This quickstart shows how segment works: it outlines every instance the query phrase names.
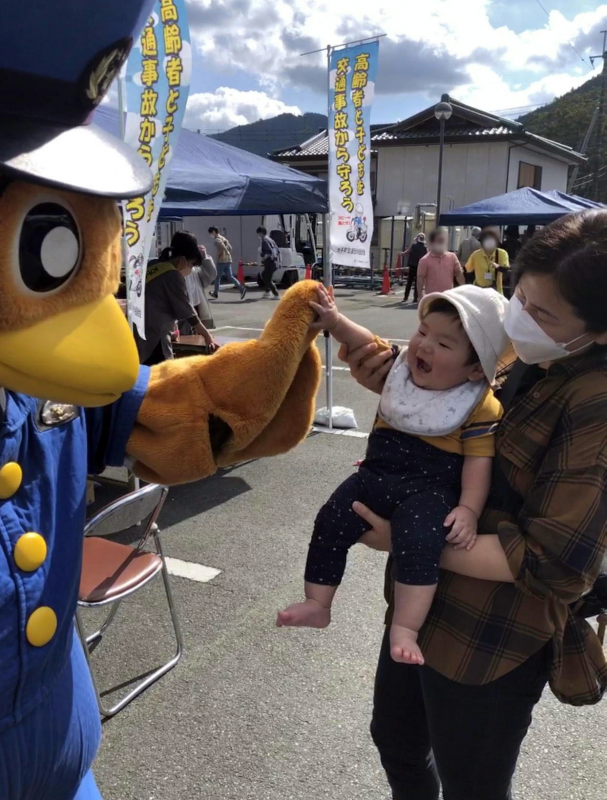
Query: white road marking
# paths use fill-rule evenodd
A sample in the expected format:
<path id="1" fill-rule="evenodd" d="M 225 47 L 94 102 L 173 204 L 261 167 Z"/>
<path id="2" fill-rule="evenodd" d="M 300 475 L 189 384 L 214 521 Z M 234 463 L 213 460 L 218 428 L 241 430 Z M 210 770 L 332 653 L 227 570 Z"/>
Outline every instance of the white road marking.
<path id="1" fill-rule="evenodd" d="M 369 437 L 369 433 L 353 429 L 344 429 L 334 428 L 330 429 L 327 427 L 314 425 L 313 429 L 315 433 L 320 433 L 337 435 L 341 435 L 354 438 L 365 439 Z"/>
<path id="2" fill-rule="evenodd" d="M 213 331 L 232 330 L 248 331 L 259 332 L 263 332 L 264 329 L 244 327 L 232 326 L 220 326 L 213 329 Z"/>
<path id="3" fill-rule="evenodd" d="M 176 558 L 166 557 L 165 559 L 169 574 L 198 582 L 205 583 L 210 581 L 220 574 L 221 570 L 196 563 L 184 561 Z"/>

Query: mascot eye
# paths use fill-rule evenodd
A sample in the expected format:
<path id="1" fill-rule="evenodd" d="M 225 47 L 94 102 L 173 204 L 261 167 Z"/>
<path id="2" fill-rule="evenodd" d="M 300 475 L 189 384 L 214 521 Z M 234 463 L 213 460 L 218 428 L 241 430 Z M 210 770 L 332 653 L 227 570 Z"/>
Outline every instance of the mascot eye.
<path id="1" fill-rule="evenodd" d="M 19 265 L 21 277 L 26 287 L 35 292 L 47 292 L 58 288 L 69 280 L 79 267 L 81 259 L 81 248 L 78 230 L 75 220 L 67 209 L 57 203 L 42 203 L 32 208 L 25 217 L 21 230 L 19 246 Z"/>

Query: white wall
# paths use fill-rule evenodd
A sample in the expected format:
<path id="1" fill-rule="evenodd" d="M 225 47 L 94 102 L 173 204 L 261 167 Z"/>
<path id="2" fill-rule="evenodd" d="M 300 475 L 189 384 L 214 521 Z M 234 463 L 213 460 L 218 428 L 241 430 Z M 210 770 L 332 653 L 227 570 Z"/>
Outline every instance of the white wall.
<path id="1" fill-rule="evenodd" d="M 505 142 L 446 145 L 444 150 L 443 173 L 442 212 L 449 210 L 449 196 L 453 197 L 456 208 L 484 199 L 500 195 L 517 187 L 519 160 L 543 166 L 542 190 L 557 189 L 566 190 L 567 178 L 567 165 L 547 155 L 538 153 L 523 147 L 512 148 L 510 160 L 509 179 L 507 184 L 508 151 L 511 145 Z M 400 147 L 378 147 L 378 172 L 376 216 L 389 216 L 399 213 L 399 205 L 404 203 L 408 205 L 411 215 L 417 203 L 436 202 L 437 193 L 439 149 L 438 145 L 424 146 L 408 146 Z"/>
<path id="2" fill-rule="evenodd" d="M 378 177 L 376 215 L 388 216 L 398 212 L 399 204 L 405 202 L 409 207 L 409 213 L 413 213 L 416 203 L 436 202 L 437 191 L 439 146 L 421 146 L 389 147 L 378 148 Z M 457 207 L 482 199 L 502 194 L 506 188 L 507 145 L 503 143 L 487 143 L 483 144 L 446 145 L 444 151 L 443 174 L 442 210 L 449 210 L 448 196 L 452 196 Z"/>
<path id="3" fill-rule="evenodd" d="M 208 233 L 208 228 L 215 225 L 222 235 L 226 236 L 232 245 L 234 270 L 241 259 L 244 263 L 257 261 L 257 253 L 259 246 L 259 238 L 256 233 L 256 228 L 263 223 L 260 215 L 254 216 L 217 216 L 183 217 L 184 228 L 195 234 L 200 244 L 205 246 L 212 258 L 216 260 L 216 250 L 214 241 Z"/>
<path id="4" fill-rule="evenodd" d="M 554 190 L 567 191 L 568 165 L 549 156 L 524 147 L 516 146 L 511 151 L 508 187 L 508 191 L 516 190 L 518 186 L 519 163 L 522 161 L 531 164 L 543 167 L 541 190 L 545 191 Z"/>

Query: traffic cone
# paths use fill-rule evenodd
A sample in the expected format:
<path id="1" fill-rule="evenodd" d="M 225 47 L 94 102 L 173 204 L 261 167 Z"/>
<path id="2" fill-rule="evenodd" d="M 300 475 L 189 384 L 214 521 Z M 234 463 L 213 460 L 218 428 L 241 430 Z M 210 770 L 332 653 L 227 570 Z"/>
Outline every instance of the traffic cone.
<path id="1" fill-rule="evenodd" d="M 402 278 L 402 255 L 400 252 L 398 255 L 395 271 L 395 275 L 396 279 L 400 281 Z"/>
<path id="2" fill-rule="evenodd" d="M 245 282 L 244 269 L 243 261 L 241 260 L 240 260 L 238 265 L 237 278 L 240 284 L 244 286 Z"/>
<path id="3" fill-rule="evenodd" d="M 305 280 L 310 280 L 311 278 L 311 266 L 310 264 L 306 264 L 305 273 Z"/>
<path id="4" fill-rule="evenodd" d="M 390 285 L 390 280 L 388 268 L 387 264 L 384 265 L 381 292 L 378 294 L 383 295 L 389 295 L 391 290 Z"/>

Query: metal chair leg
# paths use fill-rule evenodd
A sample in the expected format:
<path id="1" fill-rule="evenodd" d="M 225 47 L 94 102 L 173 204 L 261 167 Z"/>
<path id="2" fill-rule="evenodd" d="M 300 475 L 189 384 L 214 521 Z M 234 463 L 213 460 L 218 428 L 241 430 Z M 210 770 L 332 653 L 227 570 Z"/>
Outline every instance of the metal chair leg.
<path id="1" fill-rule="evenodd" d="M 110 611 L 105 621 L 98 631 L 86 637 L 87 646 L 101 638 L 107 630 L 113 621 L 115 617 L 122 600 L 118 600 L 112 604 Z"/>
<path id="2" fill-rule="evenodd" d="M 88 666 L 97 701 L 99 712 L 105 716 L 103 703 L 95 677 L 90 659 L 90 655 L 85 633 L 79 613 L 77 608 L 75 615 L 76 627 L 81 641 Z"/>
<path id="3" fill-rule="evenodd" d="M 152 672 L 115 705 L 109 708 L 105 706 L 96 683 L 90 660 L 88 644 L 81 621 L 77 611 L 76 620 L 79 634 L 84 646 L 86 658 L 89 665 L 96 694 L 100 714 L 107 718 L 114 716 L 129 703 L 174 667 L 180 659 L 183 651 L 183 639 L 176 608 L 170 584 L 170 580 L 159 536 L 159 531 L 154 531 L 154 537 L 158 553 L 162 561 L 162 568 L 161 572 L 177 645 L 174 656 L 162 666 Z M 116 602 L 106 622 L 99 631 L 105 630 L 113 618 L 119 602 Z"/>

